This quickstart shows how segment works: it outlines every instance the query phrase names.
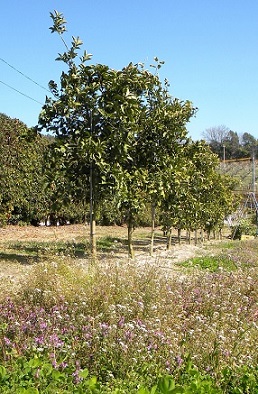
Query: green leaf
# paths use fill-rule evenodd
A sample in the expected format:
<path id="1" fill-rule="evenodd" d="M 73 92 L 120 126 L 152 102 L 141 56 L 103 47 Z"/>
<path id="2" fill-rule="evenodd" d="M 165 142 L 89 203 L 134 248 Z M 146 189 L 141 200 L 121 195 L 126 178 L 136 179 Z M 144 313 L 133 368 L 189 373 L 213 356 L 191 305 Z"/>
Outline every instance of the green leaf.
<path id="1" fill-rule="evenodd" d="M 80 377 L 85 379 L 86 378 L 88 377 L 89 373 L 88 369 L 86 367 L 85 369 L 80 371 L 79 374 Z"/>
<path id="2" fill-rule="evenodd" d="M 162 394 L 168 394 L 172 392 L 175 388 L 175 383 L 174 379 L 170 376 L 165 376 L 161 378 L 160 378 L 158 383 L 158 387 Z"/>
<path id="3" fill-rule="evenodd" d="M 0 379 L 3 379 L 7 374 L 6 368 L 2 365 L 0 365 Z"/>
<path id="4" fill-rule="evenodd" d="M 41 363 L 40 359 L 35 357 L 36 358 L 34 358 L 30 360 L 29 359 L 28 366 L 31 368 L 36 368 L 40 366 L 41 364 Z"/>
<path id="5" fill-rule="evenodd" d="M 147 388 L 143 387 L 141 387 L 137 392 L 137 394 L 150 394 L 150 392 Z M 155 392 L 156 391 L 152 392 L 155 393 Z"/>

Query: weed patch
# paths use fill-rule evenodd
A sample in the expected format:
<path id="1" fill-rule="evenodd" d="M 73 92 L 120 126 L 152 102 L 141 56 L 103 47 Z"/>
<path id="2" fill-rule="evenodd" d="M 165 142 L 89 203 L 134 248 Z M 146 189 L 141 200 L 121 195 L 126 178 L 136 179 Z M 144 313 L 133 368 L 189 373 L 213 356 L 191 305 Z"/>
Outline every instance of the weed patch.
<path id="1" fill-rule="evenodd" d="M 199 268 L 203 270 L 207 270 L 211 272 L 216 272 L 222 269 L 228 271 L 233 271 L 237 269 L 237 267 L 234 261 L 233 261 L 229 258 L 225 256 L 205 256 L 203 257 L 199 257 L 193 258 L 185 262 L 181 263 L 182 266 L 188 268 L 195 268 L 195 267 Z"/>

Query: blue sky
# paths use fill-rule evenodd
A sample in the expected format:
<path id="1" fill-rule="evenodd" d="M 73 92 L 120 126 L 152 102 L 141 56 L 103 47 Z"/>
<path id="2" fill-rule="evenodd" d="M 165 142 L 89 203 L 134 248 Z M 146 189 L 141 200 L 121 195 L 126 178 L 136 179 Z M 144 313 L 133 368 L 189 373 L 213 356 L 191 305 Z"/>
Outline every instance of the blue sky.
<path id="1" fill-rule="evenodd" d="M 40 103 L 32 101 L 0 82 L 0 111 L 11 117 L 19 118 L 29 126 L 35 125 L 47 92 L 21 75 L 6 64 L 3 60 L 46 88 L 48 83 L 52 79 L 58 82 L 61 72 L 65 68 L 63 64 L 55 61 L 57 54 L 64 51 L 61 40 L 49 30 L 51 23 L 49 13 L 55 9 L 63 13 L 68 23 L 68 32 L 65 39 L 69 44 L 71 35 L 80 36 L 84 43 L 84 49 L 93 54 L 93 62 L 106 64 L 113 68 L 121 68 L 131 62 L 142 62 L 149 66 L 155 56 L 166 62 L 160 72 L 160 77 L 169 79 L 171 95 L 184 100 L 191 100 L 198 109 L 196 116 L 188 125 L 189 135 L 194 139 L 200 139 L 207 128 L 224 125 L 240 134 L 248 132 L 258 138 L 258 0 L 130 0 L 125 1 L 113 0 L 22 0 L 11 0 L 1 3 L 0 28 L 0 80 L 34 99 Z"/>

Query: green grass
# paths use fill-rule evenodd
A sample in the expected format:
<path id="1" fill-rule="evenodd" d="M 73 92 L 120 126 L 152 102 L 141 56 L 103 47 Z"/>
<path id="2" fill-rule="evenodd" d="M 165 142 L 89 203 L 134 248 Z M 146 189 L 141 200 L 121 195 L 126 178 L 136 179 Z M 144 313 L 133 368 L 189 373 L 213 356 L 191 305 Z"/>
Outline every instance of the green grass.
<path id="1" fill-rule="evenodd" d="M 99 238 L 97 241 L 97 250 L 101 251 L 102 252 L 114 251 L 122 248 L 124 243 L 128 242 L 127 241 L 123 239 L 117 237 L 106 236 Z"/>
<path id="2" fill-rule="evenodd" d="M 207 270 L 211 272 L 217 272 L 222 269 L 228 271 L 235 271 L 237 268 L 236 264 L 229 258 L 225 256 L 226 257 L 220 256 L 205 256 L 203 257 L 196 257 L 186 261 L 186 262 L 181 263 L 180 265 L 186 268 L 199 268 L 202 270 Z"/>
<path id="3" fill-rule="evenodd" d="M 1 244 L 0 258 L 13 259 L 20 260 L 21 257 L 36 258 L 38 259 L 43 258 L 49 258 L 52 256 L 64 256 L 79 257 L 84 255 L 87 244 L 83 242 L 65 241 L 45 241 L 41 242 L 37 241 L 28 241 L 26 242 L 22 241 L 14 242 L 9 241 Z"/>

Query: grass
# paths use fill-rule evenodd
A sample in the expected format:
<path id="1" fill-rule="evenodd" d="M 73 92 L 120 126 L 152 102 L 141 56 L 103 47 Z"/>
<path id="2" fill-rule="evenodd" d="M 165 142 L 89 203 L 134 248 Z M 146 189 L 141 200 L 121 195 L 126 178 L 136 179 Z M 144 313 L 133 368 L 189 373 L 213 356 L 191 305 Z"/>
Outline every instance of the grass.
<path id="1" fill-rule="evenodd" d="M 73 244 L 46 242 L 8 242 L 5 251 L 20 253 L 24 244 L 23 252 L 32 258 L 45 252 L 45 258 L 29 266 L 19 266 L 23 269 L 29 268 L 16 290 L 10 293 L 10 286 L 1 287 L 0 304 L 0 385 L 3 393 L 137 393 L 141 394 L 178 392 L 185 393 L 258 393 L 258 352 L 257 348 L 258 332 L 258 242 L 254 240 L 221 243 L 210 245 L 212 255 L 193 259 L 167 271 L 157 267 L 165 265 L 160 261 L 129 261 L 125 259 L 105 259 L 92 264 L 78 258 L 68 250 Z M 123 247 L 123 238 L 113 234 L 99 239 L 99 246 L 106 254 Z M 81 251 L 79 241 L 74 247 L 75 251 Z"/>
<path id="2" fill-rule="evenodd" d="M 45 260 L 50 258 L 53 256 L 64 256 L 76 258 L 80 257 L 81 258 L 87 256 L 89 249 L 89 240 L 79 242 L 73 241 L 26 241 L 28 242 L 20 241 L 13 241 L 6 243 L 2 243 L 2 250 L 0 254 L 0 259 L 15 260 L 22 262 Z M 106 252 L 114 250 L 122 246 L 122 241 L 117 237 L 105 236 L 97 239 L 97 247 L 100 252 Z"/>
<path id="3" fill-rule="evenodd" d="M 196 268 L 196 267 L 203 270 L 207 270 L 211 272 L 218 272 L 221 270 L 231 271 L 235 271 L 237 268 L 236 263 L 226 256 L 206 256 L 202 257 L 196 257 L 180 264 L 184 267 L 191 268 Z"/>

